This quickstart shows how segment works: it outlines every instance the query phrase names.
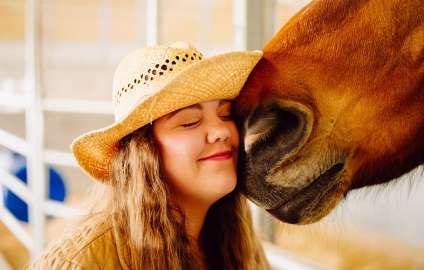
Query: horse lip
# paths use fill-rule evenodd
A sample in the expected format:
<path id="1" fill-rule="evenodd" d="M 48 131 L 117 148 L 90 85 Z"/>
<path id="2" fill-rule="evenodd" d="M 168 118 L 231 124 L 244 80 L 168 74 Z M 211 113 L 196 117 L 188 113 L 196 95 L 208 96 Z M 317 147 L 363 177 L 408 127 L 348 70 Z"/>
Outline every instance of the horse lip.
<path id="1" fill-rule="evenodd" d="M 320 186 L 324 185 L 326 180 L 330 179 L 330 182 L 326 186 L 327 191 L 322 194 L 324 197 L 328 190 L 331 190 L 336 183 L 339 178 L 337 176 L 344 168 L 344 163 L 336 163 L 331 167 L 327 170 L 318 176 L 311 184 L 304 188 L 299 190 L 286 199 L 277 206 L 266 210 L 266 211 L 271 212 L 279 209 L 285 206 L 289 207 L 296 205 L 299 200 L 300 196 L 313 192 L 313 190 Z"/>

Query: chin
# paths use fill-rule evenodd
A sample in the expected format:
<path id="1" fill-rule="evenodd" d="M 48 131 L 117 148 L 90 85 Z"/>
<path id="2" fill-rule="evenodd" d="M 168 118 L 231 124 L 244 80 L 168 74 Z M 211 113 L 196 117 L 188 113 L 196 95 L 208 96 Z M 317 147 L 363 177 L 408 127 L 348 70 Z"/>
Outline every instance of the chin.
<path id="1" fill-rule="evenodd" d="M 213 189 L 217 192 L 215 192 L 217 200 L 218 200 L 223 197 L 235 190 L 237 183 L 237 179 L 235 175 L 233 175 L 231 176 L 223 177 L 222 179 L 220 176 L 220 180 L 215 182 L 216 185 L 215 185 Z"/>
<path id="2" fill-rule="evenodd" d="M 229 193 L 233 191 L 236 187 L 237 183 L 237 179 L 235 175 L 234 176 L 230 176 L 226 178 L 223 179 L 221 185 L 221 190 L 225 193 L 224 195 Z"/>

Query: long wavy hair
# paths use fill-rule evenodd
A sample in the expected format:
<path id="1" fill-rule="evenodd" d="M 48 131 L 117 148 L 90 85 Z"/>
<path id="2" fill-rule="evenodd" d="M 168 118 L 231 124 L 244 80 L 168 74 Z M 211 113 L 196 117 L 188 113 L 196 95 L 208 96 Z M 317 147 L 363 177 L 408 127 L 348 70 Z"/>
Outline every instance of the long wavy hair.
<path id="1" fill-rule="evenodd" d="M 190 249 L 189 240 L 184 227 L 184 214 L 178 206 L 172 203 L 166 178 L 162 165 L 161 158 L 154 140 L 151 125 L 146 125 L 121 139 L 118 145 L 119 152 L 113 162 L 111 176 L 103 186 L 103 194 L 99 198 L 91 212 L 103 211 L 117 213 L 115 221 L 123 232 L 126 238 L 131 255 L 131 269 L 197 269 L 194 257 Z M 212 205 L 208 211 L 199 238 L 200 246 L 204 253 L 208 269 L 241 269 L 245 270 L 270 269 L 260 244 L 254 233 L 249 209 L 245 197 L 236 189 Z"/>

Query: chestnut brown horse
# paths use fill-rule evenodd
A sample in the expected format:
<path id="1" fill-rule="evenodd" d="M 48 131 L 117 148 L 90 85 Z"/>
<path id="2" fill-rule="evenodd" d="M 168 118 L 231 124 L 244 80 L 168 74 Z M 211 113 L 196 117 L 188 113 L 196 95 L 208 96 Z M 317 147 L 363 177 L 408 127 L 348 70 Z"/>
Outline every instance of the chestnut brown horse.
<path id="1" fill-rule="evenodd" d="M 424 0 L 315 0 L 296 14 L 273 38 L 265 47 L 263 59 L 256 66 L 235 103 L 235 114 L 242 138 L 239 167 L 240 187 L 249 198 L 281 220 L 291 223 L 310 223 L 318 220 L 330 212 L 351 189 L 391 181 L 424 163 Z"/>

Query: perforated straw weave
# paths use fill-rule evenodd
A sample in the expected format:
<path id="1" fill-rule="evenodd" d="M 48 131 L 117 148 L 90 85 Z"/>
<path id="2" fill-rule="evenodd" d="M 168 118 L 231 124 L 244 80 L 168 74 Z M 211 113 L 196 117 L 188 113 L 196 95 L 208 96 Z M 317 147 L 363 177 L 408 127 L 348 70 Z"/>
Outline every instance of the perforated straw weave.
<path id="1" fill-rule="evenodd" d="M 113 80 L 112 100 L 114 108 L 115 122 L 109 126 L 88 132 L 74 139 L 70 146 L 71 151 L 81 168 L 90 176 L 99 181 L 103 181 L 109 177 L 112 162 L 117 150 L 116 144 L 123 137 L 158 118 L 178 109 L 208 100 L 221 99 L 233 99 L 238 95 L 248 76 L 262 55 L 262 51 L 251 51 L 231 52 L 204 59 L 201 52 L 186 42 L 178 42 L 168 46 L 162 46 L 146 47 L 132 52 L 123 59 L 116 69 Z"/>

